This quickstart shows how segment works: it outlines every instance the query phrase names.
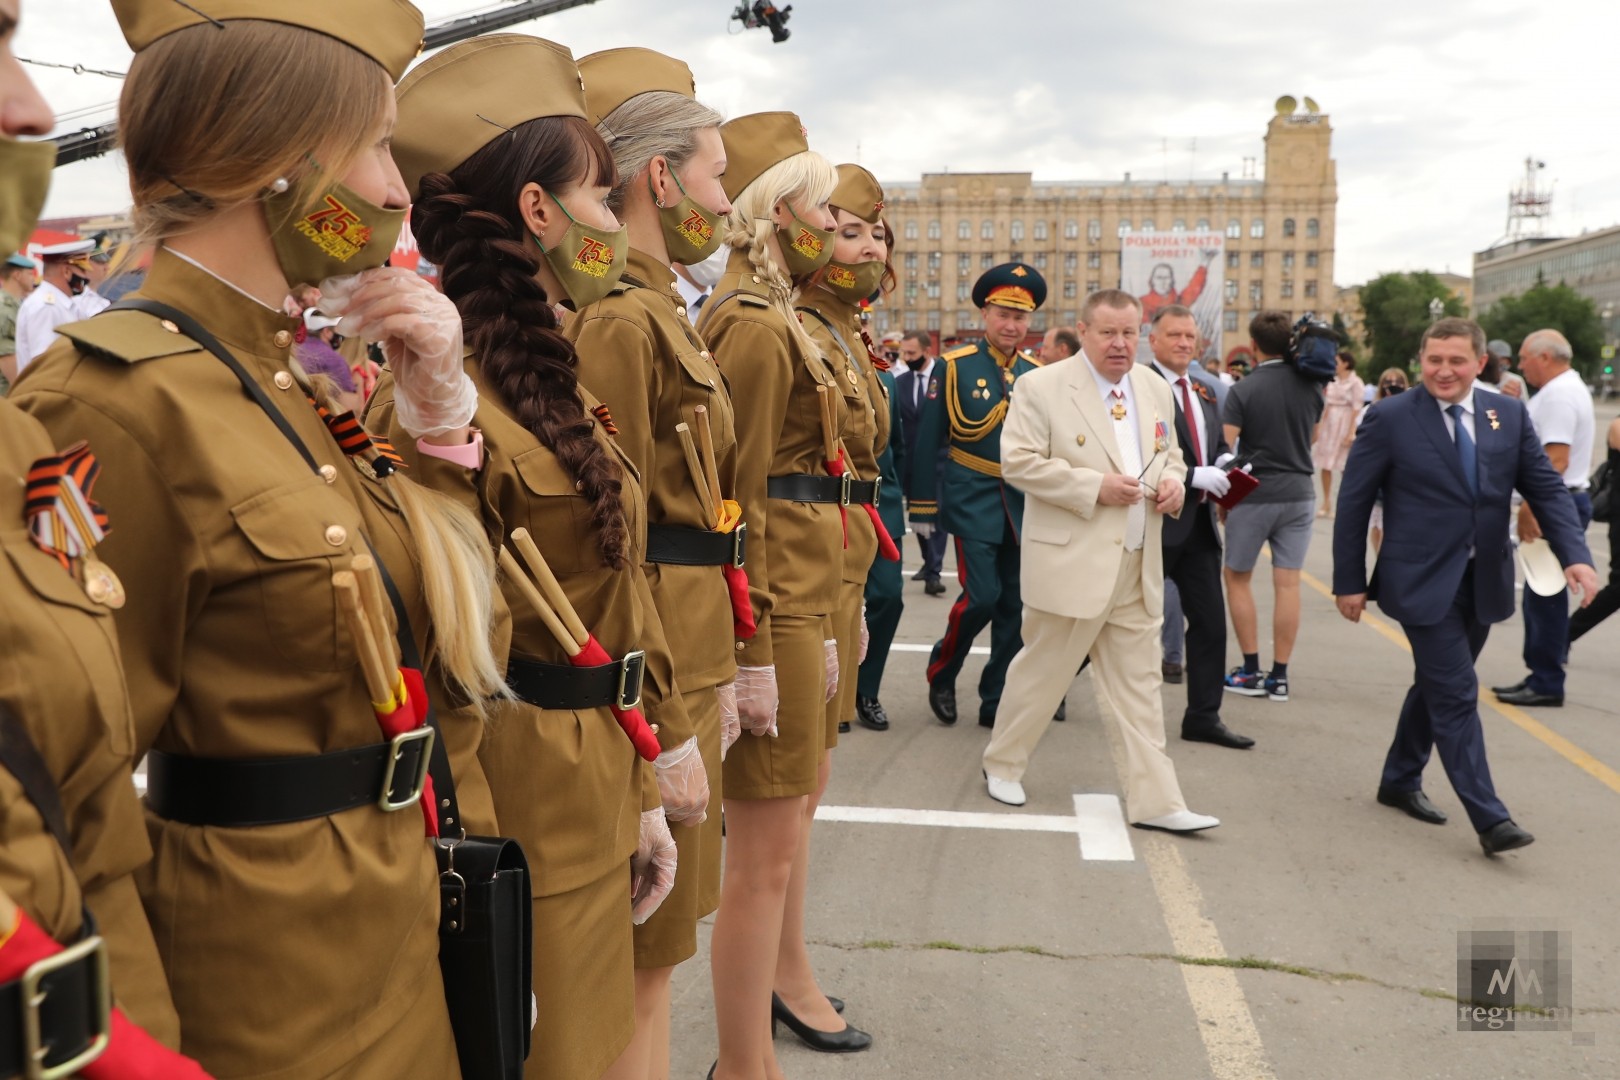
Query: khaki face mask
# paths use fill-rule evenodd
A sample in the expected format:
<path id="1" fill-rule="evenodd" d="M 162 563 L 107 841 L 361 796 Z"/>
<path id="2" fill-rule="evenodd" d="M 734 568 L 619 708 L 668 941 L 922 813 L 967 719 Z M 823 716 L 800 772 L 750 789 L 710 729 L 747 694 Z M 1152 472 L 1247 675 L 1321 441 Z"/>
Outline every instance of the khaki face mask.
<path id="1" fill-rule="evenodd" d="M 19 251 L 27 242 L 41 213 L 50 183 L 56 155 L 56 145 L 48 141 L 26 142 L 0 136 L 0 257 Z"/>
<path id="2" fill-rule="evenodd" d="M 722 239 L 718 231 L 719 217 L 705 209 L 689 196 L 676 173 L 671 168 L 670 173 L 682 195 L 681 200 L 671 207 L 658 206 L 659 219 L 668 254 L 672 262 L 688 266 L 703 262 L 721 246 Z M 651 176 L 649 171 L 648 184 L 657 204 L 658 197 L 652 186 Z"/>
<path id="3" fill-rule="evenodd" d="M 827 264 L 832 258 L 834 231 L 816 228 L 801 220 L 789 202 L 788 207 L 792 220 L 786 228 L 778 227 L 777 233 L 783 252 L 787 270 L 790 276 L 796 279 L 808 276 Z"/>
<path id="4" fill-rule="evenodd" d="M 329 278 L 353 274 L 382 266 L 391 255 L 405 219 L 406 210 L 390 210 L 368 201 L 341 183 L 325 186 L 319 168 L 287 191 L 266 196 L 264 202 L 277 259 L 289 285 L 317 285 Z"/>
<path id="5" fill-rule="evenodd" d="M 547 249 L 538 236 L 531 233 L 566 294 L 561 300 L 578 312 L 605 296 L 616 286 L 626 266 L 628 246 L 625 226 L 611 231 L 585 225 L 575 219 L 553 194 L 553 200 L 572 223 L 561 242 Z"/>
<path id="6" fill-rule="evenodd" d="M 885 267 L 884 262 L 874 261 L 855 264 L 846 264 L 834 261 L 828 264 L 822 279 L 827 288 L 841 299 L 852 304 L 857 304 L 873 295 L 878 289 Z"/>

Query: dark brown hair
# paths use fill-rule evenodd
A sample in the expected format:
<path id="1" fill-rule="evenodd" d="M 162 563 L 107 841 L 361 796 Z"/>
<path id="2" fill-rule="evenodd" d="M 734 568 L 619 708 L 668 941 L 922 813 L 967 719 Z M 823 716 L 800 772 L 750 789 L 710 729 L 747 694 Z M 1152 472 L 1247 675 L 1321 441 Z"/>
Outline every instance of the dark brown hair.
<path id="1" fill-rule="evenodd" d="M 1471 348 L 1476 355 L 1484 356 L 1487 352 L 1486 335 L 1476 322 L 1460 317 L 1445 317 L 1436 321 L 1425 330 L 1420 342 L 1420 352 L 1429 340 L 1460 337 L 1469 338 Z"/>
<path id="2" fill-rule="evenodd" d="M 465 334 L 487 380 L 517 420 L 554 453 L 592 507 L 591 520 L 599 535 L 604 565 L 621 570 L 626 564 L 627 530 L 621 495 L 623 483 L 620 467 L 593 436 L 594 421 L 585 413 L 579 395 L 575 347 L 560 332 L 556 314 L 537 278 L 539 256 L 527 242 L 517 199 L 525 185 L 533 182 L 553 194 L 576 182 L 612 185 L 617 176 L 609 147 L 585 120 L 575 117 L 546 117 L 526 122 L 487 144 L 451 172 L 424 175 L 412 213 L 412 228 L 422 254 L 440 267 L 442 288 L 462 313 Z"/>
<path id="3" fill-rule="evenodd" d="M 1251 320 L 1249 327 L 1250 337 L 1257 351 L 1267 358 L 1282 358 L 1287 357 L 1292 337 L 1292 328 L 1289 315 L 1282 311 L 1268 310 L 1257 313 Z"/>

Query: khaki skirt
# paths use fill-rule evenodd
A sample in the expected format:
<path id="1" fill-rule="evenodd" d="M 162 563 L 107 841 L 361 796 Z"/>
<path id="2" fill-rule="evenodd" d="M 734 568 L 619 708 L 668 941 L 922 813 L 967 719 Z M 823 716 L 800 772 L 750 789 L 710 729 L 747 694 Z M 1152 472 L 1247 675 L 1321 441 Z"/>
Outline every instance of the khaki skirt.
<path id="1" fill-rule="evenodd" d="M 635 1029 L 630 873 L 628 863 L 597 880 L 568 892 L 533 899 L 533 987 L 538 1007 L 531 1051 L 524 1070 L 525 1080 L 596 1080 L 616 1061 L 632 1038 Z M 408 1069 L 393 1075 L 425 1076 L 430 1074 Z"/>
<path id="2" fill-rule="evenodd" d="M 865 588 L 863 584 L 845 581 L 840 584 L 839 606 L 837 612 L 829 617 L 831 635 L 837 642 L 839 669 L 839 683 L 836 697 L 826 705 L 824 746 L 830 750 L 838 744 L 838 722 L 853 720 L 859 662 L 859 638 Z"/>
<path id="3" fill-rule="evenodd" d="M 723 766 L 726 799 L 760 799 L 794 797 L 813 793 L 817 785 L 819 762 L 825 747 L 825 665 L 823 647 L 824 616 L 789 616 L 773 614 L 769 623 L 780 702 L 777 737 L 753 735 L 745 731 L 729 753 Z"/>

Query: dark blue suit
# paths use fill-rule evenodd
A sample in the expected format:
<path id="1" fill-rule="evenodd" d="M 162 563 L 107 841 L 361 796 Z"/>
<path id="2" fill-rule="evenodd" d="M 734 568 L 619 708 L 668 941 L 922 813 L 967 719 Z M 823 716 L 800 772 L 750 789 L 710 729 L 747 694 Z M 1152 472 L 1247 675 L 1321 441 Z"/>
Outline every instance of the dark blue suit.
<path id="1" fill-rule="evenodd" d="M 1511 816 L 1494 791 L 1485 754 L 1474 665 L 1492 624 L 1514 613 L 1514 562 L 1509 536 L 1512 491 L 1518 489 L 1531 506 L 1561 564 L 1591 563 L 1573 500 L 1545 455 L 1521 401 L 1480 389 L 1473 390 L 1477 493 L 1471 492 L 1441 404 L 1419 387 L 1371 406 L 1358 432 L 1342 477 L 1334 533 L 1334 595 L 1365 594 L 1402 625 L 1413 650 L 1415 672 L 1384 767 L 1382 785 L 1401 791 L 1416 791 L 1433 746 L 1476 831 L 1481 832 Z M 1366 574 L 1366 535 L 1371 509 L 1381 492 L 1384 502 L 1384 539 L 1370 583 Z"/>
<path id="2" fill-rule="evenodd" d="M 920 393 L 926 389 L 916 372 L 903 367 L 895 375 L 895 398 L 899 420 L 899 436 L 891 435 L 891 442 L 897 438 L 904 453 L 909 456 L 916 441 L 921 412 L 919 405 Z M 947 544 L 947 535 L 936 517 L 933 534 L 927 539 L 917 539 L 924 564 L 923 576 L 925 580 L 935 581 L 941 578 L 943 559 Z M 898 473 L 909 489 L 909 468 Z M 935 371 L 942 362 L 935 360 Z"/>

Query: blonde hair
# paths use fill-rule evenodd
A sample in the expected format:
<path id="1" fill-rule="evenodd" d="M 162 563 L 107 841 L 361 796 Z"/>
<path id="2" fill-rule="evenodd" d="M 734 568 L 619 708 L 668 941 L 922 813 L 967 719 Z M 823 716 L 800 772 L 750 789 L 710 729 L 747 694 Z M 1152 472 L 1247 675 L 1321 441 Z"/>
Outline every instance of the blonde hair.
<path id="1" fill-rule="evenodd" d="M 130 250 L 141 250 L 187 230 L 218 213 L 261 198 L 277 177 L 295 183 L 314 167 L 335 178 L 345 176 L 373 133 L 381 135 L 392 89 L 386 73 L 375 61 L 333 37 L 281 23 L 255 20 L 232 20 L 225 31 L 203 23 L 164 36 L 134 56 L 119 102 L 119 137 L 128 166 L 136 238 Z"/>
<path id="2" fill-rule="evenodd" d="M 697 149 L 696 132 L 709 128 L 718 128 L 725 118 L 720 113 L 690 97 L 667 91 L 641 93 L 623 103 L 597 125 L 597 130 L 610 147 L 620 179 L 608 196 L 609 207 L 617 213 L 623 209 L 631 182 L 644 182 L 642 175 L 655 156 L 664 155 L 673 171 L 683 168 Z"/>
<path id="3" fill-rule="evenodd" d="M 129 167 L 137 240 L 130 251 L 159 244 L 229 209 L 261 198 L 277 177 L 293 183 L 314 167 L 335 178 L 345 176 L 372 136 L 380 136 L 392 88 L 383 68 L 360 52 L 326 35 L 276 22 L 234 19 L 225 32 L 204 23 L 166 35 L 134 57 L 120 100 L 120 142 Z M 396 472 L 385 482 L 413 537 L 439 665 L 451 691 L 468 699 L 482 712 L 485 698 L 512 696 L 491 642 L 496 569 L 488 538 L 476 516 L 447 497 L 423 488 Z M 290 365 L 306 391 L 334 415 L 346 411 L 334 401 L 330 381 L 314 381 L 291 359 Z"/>
<path id="4" fill-rule="evenodd" d="M 772 255 L 769 241 L 776 228 L 772 216 L 775 206 L 782 202 L 791 203 L 794 213 L 826 203 L 837 186 L 837 171 L 824 157 L 813 151 L 804 151 L 783 160 L 767 169 L 732 200 L 733 210 L 726 222 L 725 240 L 735 250 L 746 252 L 753 268 L 768 285 L 772 305 L 785 320 L 791 333 L 808 352 L 817 353 L 819 349 L 801 324 L 793 305 L 799 293 Z"/>

